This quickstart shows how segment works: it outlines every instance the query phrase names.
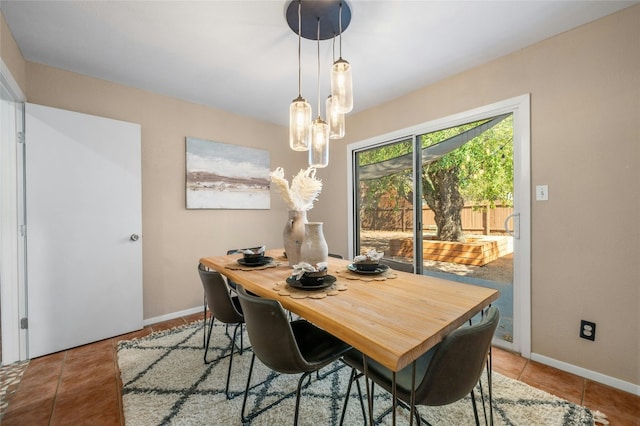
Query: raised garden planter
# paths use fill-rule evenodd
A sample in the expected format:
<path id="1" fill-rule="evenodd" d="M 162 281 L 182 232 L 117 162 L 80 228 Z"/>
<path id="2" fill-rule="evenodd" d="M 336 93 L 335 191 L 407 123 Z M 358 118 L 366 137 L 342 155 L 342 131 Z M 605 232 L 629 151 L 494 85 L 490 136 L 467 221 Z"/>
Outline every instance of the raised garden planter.
<path id="1" fill-rule="evenodd" d="M 423 241 L 423 259 L 430 260 L 478 266 L 482 266 L 495 260 L 502 256 L 514 252 L 509 237 L 495 236 L 480 236 L 476 238 L 470 238 L 465 242 L 451 242 L 434 240 L 426 238 Z M 405 238 L 403 239 L 392 239 L 389 243 L 389 250 L 386 256 L 413 257 L 413 238 Z"/>

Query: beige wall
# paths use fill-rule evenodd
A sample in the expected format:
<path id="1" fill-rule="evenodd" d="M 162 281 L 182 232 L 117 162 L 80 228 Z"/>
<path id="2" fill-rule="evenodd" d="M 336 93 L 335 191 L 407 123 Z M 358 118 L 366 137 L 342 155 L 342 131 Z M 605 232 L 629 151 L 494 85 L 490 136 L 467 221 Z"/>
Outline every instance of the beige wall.
<path id="1" fill-rule="evenodd" d="M 7 24 L 4 15 L 0 12 L 0 55 L 16 83 L 20 86 L 20 90 L 24 93 L 26 92 L 26 62 L 23 57 Z"/>
<path id="2" fill-rule="evenodd" d="M 269 247 L 282 247 L 282 232 L 287 216 L 285 205 L 278 196 L 272 196 L 271 210 L 185 210 L 185 136 L 193 137 L 269 150 L 272 167 L 283 166 L 289 176 L 306 165 L 306 156 L 288 149 L 288 134 L 286 128 L 148 92 L 30 62 L 24 60 L 2 15 L 0 22 L 2 34 L 1 57 L 27 97 L 28 102 L 137 123 L 142 125 L 142 183 L 144 319 L 152 318 L 196 307 L 202 303 L 202 289 L 196 269 L 199 257 L 226 253 L 227 249 L 265 244 Z"/>
<path id="3" fill-rule="evenodd" d="M 185 136 L 269 150 L 272 167 L 299 163 L 298 168 L 304 166 L 304 158 L 288 149 L 287 129 L 210 108 L 29 62 L 27 66 L 28 91 L 27 96 L 28 102 L 138 123 L 142 125 L 142 179 L 144 318 L 151 318 L 199 306 L 202 302 L 202 288 L 196 270 L 198 259 L 203 256 L 224 254 L 227 249 L 265 244 L 269 247 L 282 246 L 282 231 L 287 215 L 285 206 L 278 197 L 272 197 L 272 210 L 185 210 Z"/>
<path id="4" fill-rule="evenodd" d="M 640 49 L 640 5 L 627 10 L 568 32 L 487 64 L 412 93 L 378 107 L 347 118 L 347 139 L 332 144 L 330 172 L 321 174 L 332 194 L 324 193 L 314 213 L 326 219 L 325 230 L 331 250 L 346 252 L 349 243 L 345 239 L 348 194 L 343 190 L 346 180 L 346 144 L 527 93 L 531 94 L 531 145 L 532 185 L 549 184 L 549 202 L 532 202 L 532 352 L 640 385 Z M 597 322 L 597 339 L 592 342 L 577 337 L 581 318 Z"/>
<path id="5" fill-rule="evenodd" d="M 309 214 L 310 220 L 324 220 L 326 237 L 332 252 L 347 253 L 346 144 L 519 95 L 531 92 L 532 184 L 549 184 L 550 200 L 544 203 L 532 202 L 532 352 L 640 385 L 640 226 L 640 73 L 640 5 L 538 44 L 375 108 L 349 117 L 347 139 L 332 143 L 330 167 L 317 173 L 326 186 L 315 208 Z M 28 101 L 142 124 L 143 176 L 144 292 L 145 319 L 200 305 L 202 294 L 195 270 L 198 257 L 225 252 L 227 248 L 258 243 L 273 247 L 281 245 L 281 233 L 287 209 L 274 193 L 270 211 L 187 211 L 184 207 L 184 137 L 191 136 L 270 150 L 272 167 L 283 165 L 289 175 L 304 166 L 305 157 L 286 148 L 286 129 L 205 107 L 28 62 L 26 76 Z M 598 323 L 596 342 L 577 338 L 580 318 Z"/>

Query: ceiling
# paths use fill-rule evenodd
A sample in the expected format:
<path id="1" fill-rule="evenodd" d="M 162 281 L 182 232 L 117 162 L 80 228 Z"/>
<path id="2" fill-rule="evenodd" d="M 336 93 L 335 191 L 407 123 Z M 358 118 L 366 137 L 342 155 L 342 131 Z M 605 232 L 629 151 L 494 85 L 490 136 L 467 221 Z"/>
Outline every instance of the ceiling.
<path id="1" fill-rule="evenodd" d="M 297 36 L 285 21 L 285 9 L 290 0 L 226 1 L 24 1 L 0 0 L 0 8 L 26 60 L 127 85 L 282 125 L 288 125 L 288 106 L 297 95 Z M 342 38 L 342 57 L 352 64 L 355 112 L 364 110 L 453 75 L 640 2 L 636 1 L 419 1 L 347 0 L 352 12 L 352 19 Z M 312 104 L 313 116 L 317 116 L 317 42 L 302 39 L 302 95 Z M 321 98 L 324 117 L 324 100 L 329 93 L 329 70 L 332 60 L 332 41 L 321 41 Z"/>

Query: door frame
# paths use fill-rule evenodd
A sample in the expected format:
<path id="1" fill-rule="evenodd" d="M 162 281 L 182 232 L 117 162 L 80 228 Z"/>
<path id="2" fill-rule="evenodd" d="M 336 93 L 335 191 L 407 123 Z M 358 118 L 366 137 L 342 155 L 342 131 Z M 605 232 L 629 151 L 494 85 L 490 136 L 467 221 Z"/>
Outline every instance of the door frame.
<path id="1" fill-rule="evenodd" d="M 390 141 L 417 136 L 506 113 L 513 113 L 514 173 L 514 212 L 519 213 L 519 220 L 513 225 L 518 227 L 520 239 L 514 238 L 514 331 L 514 339 L 512 343 L 495 339 L 494 344 L 519 353 L 529 359 L 531 352 L 531 218 L 530 114 L 530 94 L 522 95 L 402 129 L 361 141 L 348 144 L 346 148 L 347 161 L 347 203 L 350 220 L 348 224 L 349 258 L 353 258 L 355 247 L 355 205 L 353 176 L 356 166 L 354 162 L 354 152 L 385 144 Z M 414 215 L 416 206 L 414 202 Z M 414 151 L 414 157 L 418 154 Z"/>
<path id="2" fill-rule="evenodd" d="M 0 219 L 3 237 L 3 247 L 0 251 L 0 301 L 2 344 L 2 365 L 27 359 L 27 330 L 20 327 L 21 320 L 26 314 L 26 301 L 24 235 L 20 231 L 24 225 L 24 200 L 23 185 L 24 181 L 23 154 L 24 144 L 20 143 L 20 134 L 24 135 L 24 105 L 25 97 L 3 60 L 0 57 L 0 83 L 14 102 L 22 106 L 16 109 L 16 126 L 11 126 L 14 136 L 0 139 L 0 146 L 3 175 L 0 189 L 2 196 Z M 2 123 L 3 132 L 7 123 Z"/>

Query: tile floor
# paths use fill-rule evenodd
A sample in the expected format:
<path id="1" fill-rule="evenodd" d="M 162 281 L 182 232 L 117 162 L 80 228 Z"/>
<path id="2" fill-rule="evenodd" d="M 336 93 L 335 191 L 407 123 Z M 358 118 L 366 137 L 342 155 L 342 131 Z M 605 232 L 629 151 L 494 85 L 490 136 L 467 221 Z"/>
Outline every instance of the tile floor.
<path id="1" fill-rule="evenodd" d="M 1 420 L 3 426 L 24 425 L 124 425 L 120 391 L 121 387 L 116 357 L 117 341 L 144 336 L 154 331 L 163 330 L 202 318 L 200 313 L 148 326 L 136 332 L 31 360 L 17 389 L 7 398 L 8 406 Z M 611 425 L 625 425 L 640 426 L 640 397 L 528 360 L 504 350 L 493 349 L 493 370 L 574 402 L 605 413 Z"/>

